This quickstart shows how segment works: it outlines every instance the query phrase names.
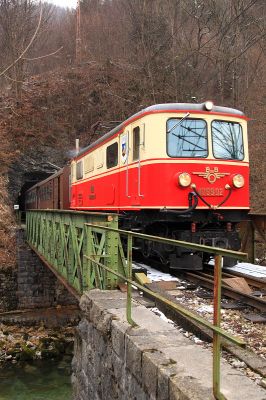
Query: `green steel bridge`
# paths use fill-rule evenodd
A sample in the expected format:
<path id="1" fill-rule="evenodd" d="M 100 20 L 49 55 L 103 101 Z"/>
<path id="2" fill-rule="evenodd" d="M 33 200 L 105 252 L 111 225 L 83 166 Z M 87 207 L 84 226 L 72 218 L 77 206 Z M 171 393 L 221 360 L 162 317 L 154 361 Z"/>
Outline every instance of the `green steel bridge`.
<path id="1" fill-rule="evenodd" d="M 39 256 L 42 261 L 78 300 L 85 291 L 95 288 L 106 290 L 116 289 L 120 283 L 127 283 L 127 319 L 131 326 L 135 324 L 131 316 L 131 295 L 132 285 L 161 302 L 165 303 L 175 311 L 209 329 L 213 332 L 213 390 L 215 398 L 221 400 L 226 399 L 220 391 L 220 368 L 221 336 L 242 347 L 246 344 L 242 340 L 231 335 L 220 328 L 221 286 L 222 256 L 226 256 L 241 260 L 246 260 L 247 254 L 214 247 L 179 241 L 119 229 L 118 224 L 119 215 L 111 213 L 96 213 L 55 210 L 31 210 L 26 213 L 26 230 L 27 242 L 33 251 Z M 206 252 L 214 255 L 215 260 L 214 271 L 214 313 L 213 324 L 179 305 L 148 289 L 136 275 L 134 281 L 132 275 L 132 250 L 134 238 L 164 243 L 168 245 L 184 247 L 194 251 Z"/>

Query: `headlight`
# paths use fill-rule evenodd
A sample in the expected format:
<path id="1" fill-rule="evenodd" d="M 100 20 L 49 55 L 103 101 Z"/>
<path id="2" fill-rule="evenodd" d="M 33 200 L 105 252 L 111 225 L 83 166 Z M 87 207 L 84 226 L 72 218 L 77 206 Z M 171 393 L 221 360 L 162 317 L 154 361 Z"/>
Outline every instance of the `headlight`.
<path id="1" fill-rule="evenodd" d="M 181 173 L 178 178 L 178 182 L 180 186 L 184 187 L 188 187 L 191 183 L 191 177 L 189 173 L 183 172 L 185 173 Z"/>
<path id="2" fill-rule="evenodd" d="M 233 176 L 233 185 L 237 188 L 242 188 L 244 186 L 245 182 L 244 178 L 241 174 L 237 174 Z"/>
<path id="3" fill-rule="evenodd" d="M 211 101 L 206 101 L 204 105 L 205 105 L 206 110 L 211 111 L 213 107 L 213 102 Z"/>

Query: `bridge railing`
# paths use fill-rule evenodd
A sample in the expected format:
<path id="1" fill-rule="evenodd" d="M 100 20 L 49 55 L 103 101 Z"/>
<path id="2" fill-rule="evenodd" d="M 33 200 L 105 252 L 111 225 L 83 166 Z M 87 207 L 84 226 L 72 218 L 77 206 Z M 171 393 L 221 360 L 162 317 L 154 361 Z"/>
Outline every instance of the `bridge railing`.
<path id="1" fill-rule="evenodd" d="M 246 345 L 242 340 L 229 334 L 220 327 L 221 317 L 221 290 L 222 256 L 243 260 L 247 259 L 247 254 L 219 248 L 180 241 L 118 229 L 118 215 L 105 213 L 93 213 L 51 210 L 28 211 L 26 216 L 27 240 L 31 247 L 76 297 L 80 297 L 83 291 L 94 288 L 107 289 L 115 289 L 119 283 L 127 282 L 127 320 L 132 325 L 136 325 L 132 318 L 131 308 L 132 294 L 132 285 L 152 297 L 166 304 L 177 312 L 209 329 L 213 332 L 213 392 L 216 399 L 221 400 L 226 399 L 220 390 L 220 370 L 221 336 L 240 347 Z M 213 324 L 175 303 L 152 291 L 146 287 L 134 281 L 132 277 L 132 256 L 133 238 L 157 242 L 189 249 L 195 251 L 205 252 L 214 255 L 214 307 Z M 121 235 L 127 237 L 127 257 L 125 257 L 121 239 Z"/>

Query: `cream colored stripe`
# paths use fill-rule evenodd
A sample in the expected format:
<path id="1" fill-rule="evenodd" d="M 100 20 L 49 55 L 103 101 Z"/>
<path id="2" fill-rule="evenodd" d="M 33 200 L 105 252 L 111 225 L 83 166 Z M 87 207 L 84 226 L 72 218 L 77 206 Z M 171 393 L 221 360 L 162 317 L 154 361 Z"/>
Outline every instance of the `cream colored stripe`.
<path id="1" fill-rule="evenodd" d="M 197 160 L 178 160 L 164 159 L 162 160 L 158 159 L 153 160 L 142 160 L 140 164 L 142 166 L 158 164 L 174 164 L 178 165 L 183 164 L 210 164 L 214 165 L 237 166 L 244 166 L 248 167 L 250 163 L 244 162 L 229 162 L 212 160 L 208 159 L 202 160 L 197 159 Z M 127 166 L 121 166 L 113 170 L 111 170 L 105 173 L 100 174 L 96 175 L 77 181 L 71 184 L 74 186 L 80 183 L 84 183 L 93 179 L 99 179 L 103 177 L 115 174 L 121 172 L 126 171 Z M 128 169 L 138 168 L 138 163 L 128 165 Z"/>

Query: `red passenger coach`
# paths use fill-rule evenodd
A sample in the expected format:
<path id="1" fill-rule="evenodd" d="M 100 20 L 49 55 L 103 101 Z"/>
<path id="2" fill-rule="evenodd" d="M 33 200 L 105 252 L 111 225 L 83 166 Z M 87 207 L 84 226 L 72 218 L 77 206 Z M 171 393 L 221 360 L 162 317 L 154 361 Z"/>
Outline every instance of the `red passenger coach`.
<path id="1" fill-rule="evenodd" d="M 43 181 L 36 184 L 27 190 L 26 194 L 25 203 L 25 207 L 27 210 L 32 209 L 70 209 L 70 166 L 66 166 L 60 170 Z"/>
<path id="2" fill-rule="evenodd" d="M 235 229 L 236 223 L 246 218 L 249 207 L 249 169 L 247 131 L 247 119 L 242 112 L 235 109 L 215 106 L 210 102 L 201 104 L 162 104 L 149 107 L 134 115 L 81 152 L 71 163 L 71 208 L 76 210 L 105 211 L 119 212 L 121 216 L 121 227 L 147 233 L 238 250 L 241 244 Z M 139 243 L 139 247 L 145 257 L 156 257 L 172 268 L 191 268 L 198 269 L 202 267 L 202 254 L 192 254 L 185 249 L 171 249 L 167 246 L 147 242 Z"/>

